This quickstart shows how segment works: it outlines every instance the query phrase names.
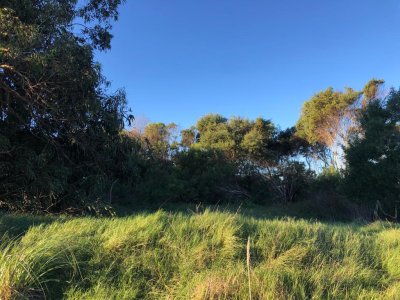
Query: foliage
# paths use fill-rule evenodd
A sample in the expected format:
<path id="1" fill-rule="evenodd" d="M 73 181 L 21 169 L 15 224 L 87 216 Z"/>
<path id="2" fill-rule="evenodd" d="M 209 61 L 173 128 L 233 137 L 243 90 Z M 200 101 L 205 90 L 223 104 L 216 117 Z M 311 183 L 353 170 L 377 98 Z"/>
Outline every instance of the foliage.
<path id="1" fill-rule="evenodd" d="M 400 249 L 400 230 L 397 225 L 385 223 L 359 224 L 322 223 L 291 219 L 281 220 L 268 220 L 243 217 L 237 214 L 206 211 L 200 214 L 186 215 L 159 211 L 153 214 L 141 214 L 127 218 L 105 219 L 82 218 L 54 221 L 49 225 L 34 226 L 19 238 L 2 241 L 0 259 L 0 297 L 5 300 L 19 298 L 75 299 L 249 299 L 248 280 L 246 266 L 246 243 L 250 235 L 250 286 L 253 299 L 396 299 L 400 291 L 398 266 Z M 7 228 L 15 227 L 14 217 L 7 217 Z"/>
<path id="2" fill-rule="evenodd" d="M 198 131 L 199 138 L 197 143 L 193 144 L 192 146 L 199 149 L 217 149 L 223 151 L 228 155 L 233 155 L 232 151 L 234 146 L 234 141 L 229 131 L 227 124 L 227 119 L 222 116 L 218 114 L 214 115 L 212 113 L 201 118 L 197 121 L 196 128 Z"/>
<path id="3" fill-rule="evenodd" d="M 267 144 L 275 132 L 275 128 L 271 121 L 258 118 L 254 121 L 237 117 L 227 119 L 220 115 L 209 114 L 199 119 L 196 126 L 198 133 L 198 141 L 191 146 L 197 149 L 217 149 L 223 151 L 228 158 L 234 161 L 239 161 L 245 159 L 249 159 L 251 155 L 256 156 L 264 155 L 261 153 L 267 146 Z"/>
<path id="4" fill-rule="evenodd" d="M 133 208 L 140 206 L 151 207 L 156 207 L 165 202 L 174 201 L 179 197 L 182 183 L 178 180 L 175 169 L 171 161 L 154 159 L 150 159 L 143 162 L 140 174 L 137 183 L 133 188 L 133 193 L 127 197 L 126 207 Z"/>
<path id="5" fill-rule="evenodd" d="M 346 150 L 347 165 L 346 172 L 346 189 L 350 197 L 359 203 L 368 206 L 371 212 L 375 208 L 375 215 L 391 219 L 398 219 L 397 211 L 400 199 L 400 133 L 399 127 L 400 117 L 400 92 L 393 89 L 386 100 L 374 100 L 363 110 L 360 116 L 361 131 L 354 135 L 351 140 L 349 146 Z"/>
<path id="6" fill-rule="evenodd" d="M 220 115 L 214 115 L 210 114 L 203 117 L 198 121 L 196 127 L 182 132 L 183 150 L 177 153 L 173 160 L 178 173 L 179 180 L 187 191 L 192 190 L 187 195 L 180 198 L 206 202 L 231 198 L 235 195 L 245 201 L 250 197 L 257 198 L 257 201 L 265 202 L 261 198 L 271 198 L 270 194 L 276 194 L 275 198 L 285 202 L 292 202 L 306 189 L 307 183 L 312 178 L 312 172 L 306 171 L 303 164 L 294 161 L 296 156 L 308 154 L 310 144 L 297 136 L 295 128 L 291 128 L 283 131 L 278 130 L 271 121 L 259 118 L 254 121 L 237 117 L 227 119 Z"/>
<path id="7" fill-rule="evenodd" d="M 256 201 L 263 204 L 272 199 L 287 204 L 309 197 L 339 199 L 337 203 L 346 203 L 349 199 L 365 206 L 377 216 L 398 220 L 397 210 L 400 192 L 399 92 L 393 91 L 386 100 L 377 100 L 382 93 L 383 80 L 371 79 L 360 92 L 350 88 L 340 91 L 329 88 L 316 94 L 304 104 L 300 118 L 295 127 L 281 130 L 271 120 L 260 118 L 253 120 L 240 117 L 226 118 L 219 114 L 208 114 L 199 119 L 195 126 L 179 131 L 177 124 L 150 123 L 142 131 L 137 128 L 127 132 L 125 126 L 130 125 L 133 117 L 126 105 L 126 96 L 124 90 L 108 93 L 109 84 L 102 74 L 100 66 L 94 59 L 94 51 L 110 49 L 112 23 L 118 19 L 118 8 L 123 0 L 0 0 L 0 209 L 12 211 L 85 214 L 113 214 L 116 207 L 156 206 L 166 202 L 203 202 L 208 203 Z M 343 186 L 349 198 L 343 197 Z"/>
<path id="8" fill-rule="evenodd" d="M 270 157 L 269 148 L 268 146 L 272 139 L 275 133 L 275 129 L 274 125 L 270 121 L 259 118 L 258 117 L 252 125 L 251 129 L 243 136 L 243 140 L 241 141 L 241 145 L 248 158 L 249 159 L 262 164 L 265 164 L 269 157 Z"/>
<path id="9" fill-rule="evenodd" d="M 344 176 L 343 172 L 336 170 L 333 166 L 329 166 L 329 167 L 323 169 L 322 172 L 317 175 L 313 183 L 313 189 L 322 190 L 336 194 L 341 193 L 342 183 L 343 185 Z"/>
<path id="10" fill-rule="evenodd" d="M 380 80 L 373 78 L 366 84 L 363 90 L 363 94 L 364 98 L 362 102 L 362 107 L 365 108 L 369 103 L 372 100 L 379 98 L 380 94 L 380 87 L 384 84 L 384 80 Z"/>
<path id="11" fill-rule="evenodd" d="M 188 149 L 197 141 L 197 137 L 196 132 L 194 128 L 188 128 L 190 129 L 185 129 L 181 131 L 181 140 L 180 144 L 183 148 Z"/>
<path id="12" fill-rule="evenodd" d="M 162 161 L 156 159 L 146 161 L 140 178 L 135 188 L 136 206 L 138 202 L 148 207 L 152 207 L 163 204 L 167 202 L 200 203 L 212 203 L 225 202 L 237 198 L 240 191 L 235 180 L 235 175 L 236 168 L 234 164 L 226 158 L 223 152 L 214 149 L 203 150 L 190 149 L 178 152 L 173 156 L 172 160 Z"/>
<path id="13" fill-rule="evenodd" d="M 306 194 L 314 175 L 312 171 L 306 169 L 303 163 L 297 161 L 285 160 L 287 161 L 282 161 L 275 167 L 273 169 L 269 168 L 269 171 L 267 179 L 275 195 L 278 200 L 284 203 L 294 202 Z"/>
<path id="14" fill-rule="evenodd" d="M 331 87 L 314 95 L 311 99 L 305 102 L 302 109 L 301 115 L 296 125 L 298 136 L 305 139 L 312 145 L 316 146 L 321 149 L 321 146 L 326 148 L 325 153 L 320 151 L 317 157 L 325 163 L 324 167 L 330 165 L 337 169 L 343 167 L 342 147 L 346 146 L 349 138 L 353 132 L 357 131 L 359 127 L 357 120 L 357 115 L 359 110 L 364 107 L 372 100 L 378 96 L 380 87 L 384 84 L 384 80 L 371 79 L 365 86 L 361 92 L 348 88 L 343 91 L 335 91 Z"/>
<path id="15" fill-rule="evenodd" d="M 180 195 L 181 200 L 197 203 L 200 202 L 211 203 L 215 203 L 241 196 L 241 190 L 235 182 L 236 166 L 226 158 L 223 152 L 213 149 L 204 150 L 190 149 L 191 150 L 180 152 L 174 159 L 177 176 L 182 183 L 182 189 Z"/>
<path id="16" fill-rule="evenodd" d="M 101 201 L 115 180 L 124 180 L 121 159 L 129 161 L 130 157 L 121 155 L 135 152 L 135 144 L 129 151 L 125 145 L 133 143 L 120 135 L 125 121 L 131 118 L 126 109 L 125 93 L 121 90 L 114 94 L 107 94 L 107 83 L 101 74 L 99 65 L 94 62 L 93 53 L 94 48 L 101 50 L 110 48 L 110 21 L 118 18 L 117 8 L 121 1 L 91 0 L 80 6 L 75 0 L 53 1 L 0 0 L 0 149 L 1 180 L 0 185 L 0 207 L 15 210 L 44 211 L 57 211 L 73 208 L 85 209 Z M 75 23 L 78 17 L 83 23 L 80 31 Z"/>
<path id="17" fill-rule="evenodd" d="M 177 132 L 177 125 L 173 123 L 167 125 L 161 122 L 159 123 L 150 123 L 145 127 L 142 135 L 142 139 L 144 139 L 145 145 L 150 149 L 150 155 L 155 155 L 157 158 L 165 160 L 169 158 L 173 149 L 177 146 L 176 136 Z"/>
<path id="18" fill-rule="evenodd" d="M 347 138 L 346 136 L 349 125 L 347 119 L 351 118 L 352 111 L 351 106 L 360 98 L 360 93 L 349 88 L 342 92 L 333 90 L 333 88 L 329 88 L 324 91 L 319 92 L 308 101 L 304 103 L 299 121 L 296 126 L 298 135 L 307 140 L 311 145 L 320 144 L 330 149 L 331 159 L 330 163 L 337 168 L 339 163 L 338 157 L 340 145 L 344 143 Z"/>

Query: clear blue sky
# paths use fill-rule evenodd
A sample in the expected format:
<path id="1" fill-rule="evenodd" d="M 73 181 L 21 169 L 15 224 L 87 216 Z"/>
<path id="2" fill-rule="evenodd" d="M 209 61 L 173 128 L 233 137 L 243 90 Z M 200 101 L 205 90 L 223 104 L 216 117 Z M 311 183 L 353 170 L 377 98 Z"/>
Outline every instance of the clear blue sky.
<path id="1" fill-rule="evenodd" d="M 330 86 L 340 89 L 346 86 L 360 88 L 372 77 L 386 79 L 386 87 L 400 86 L 400 0 L 394 0 L 239 0 L 129 0 L 120 9 L 120 20 L 114 25 L 112 50 L 97 55 L 106 76 L 112 83 L 112 88 L 124 87 L 127 92 L 129 104 L 135 115 L 144 115 L 152 121 L 175 122 L 184 127 L 192 125 L 201 116 L 210 112 L 219 113 L 227 117 L 238 116 L 253 118 L 260 116 L 272 120 L 282 127 L 292 126 L 298 118 L 303 102 L 317 92 Z"/>

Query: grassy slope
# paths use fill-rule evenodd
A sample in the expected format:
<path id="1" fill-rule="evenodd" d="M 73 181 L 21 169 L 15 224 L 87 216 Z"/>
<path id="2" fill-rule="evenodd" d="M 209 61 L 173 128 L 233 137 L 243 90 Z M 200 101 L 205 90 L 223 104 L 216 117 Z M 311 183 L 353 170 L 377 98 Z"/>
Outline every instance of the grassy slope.
<path id="1" fill-rule="evenodd" d="M 160 212 L 123 218 L 107 219 L 81 218 L 70 219 L 42 218 L 0 215 L 0 236 L 4 235 L 0 255 L 0 299 L 40 297 L 45 293 L 48 299 L 189 299 L 248 299 L 249 288 L 246 267 L 246 239 L 251 236 L 251 292 L 254 299 L 357 299 L 400 299 L 400 227 L 386 223 L 376 223 L 368 225 L 322 223 L 291 219 L 279 220 L 259 220 L 230 213 L 206 212 L 199 214 L 168 213 Z M 26 233 L 20 234 L 33 224 Z"/>

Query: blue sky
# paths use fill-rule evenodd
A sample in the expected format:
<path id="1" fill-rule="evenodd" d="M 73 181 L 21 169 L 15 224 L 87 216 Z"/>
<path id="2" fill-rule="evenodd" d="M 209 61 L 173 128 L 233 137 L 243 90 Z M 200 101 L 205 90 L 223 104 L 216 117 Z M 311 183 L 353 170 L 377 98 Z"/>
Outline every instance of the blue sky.
<path id="1" fill-rule="evenodd" d="M 136 116 L 145 116 L 153 122 L 176 122 L 182 127 L 187 127 L 195 123 L 198 118 L 207 113 L 219 113 L 225 116 L 260 117 L 271 119 L 283 128 L 294 125 L 300 113 L 302 103 L 315 93 L 330 86 L 339 89 L 347 86 L 359 89 L 372 77 L 386 79 L 386 87 L 400 86 L 400 1 L 396 0 L 233 0 L 204 0 L 200 1 L 184 0 L 128 0 L 120 9 L 120 18 L 113 28 L 114 38 L 110 52 L 96 54 L 105 75 L 112 83 L 113 90 L 122 87 L 126 90 L 130 107 Z"/>

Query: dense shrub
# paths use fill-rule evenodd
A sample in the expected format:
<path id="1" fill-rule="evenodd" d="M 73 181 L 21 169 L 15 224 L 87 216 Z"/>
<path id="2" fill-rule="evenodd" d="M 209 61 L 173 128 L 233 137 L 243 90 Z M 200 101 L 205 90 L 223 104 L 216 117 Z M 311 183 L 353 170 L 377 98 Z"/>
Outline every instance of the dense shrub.
<path id="1" fill-rule="evenodd" d="M 214 203 L 219 201 L 228 200 L 240 196 L 241 191 L 235 181 L 235 177 L 237 170 L 235 164 L 227 159 L 223 152 L 216 150 L 205 150 L 189 149 L 191 150 L 179 152 L 174 159 L 178 179 L 183 183 L 181 194 L 181 198 L 186 201 L 203 202 Z"/>

